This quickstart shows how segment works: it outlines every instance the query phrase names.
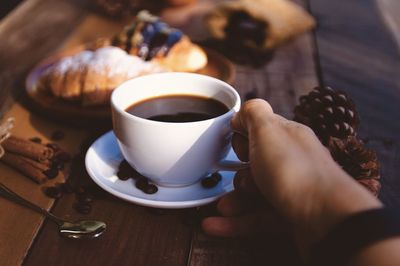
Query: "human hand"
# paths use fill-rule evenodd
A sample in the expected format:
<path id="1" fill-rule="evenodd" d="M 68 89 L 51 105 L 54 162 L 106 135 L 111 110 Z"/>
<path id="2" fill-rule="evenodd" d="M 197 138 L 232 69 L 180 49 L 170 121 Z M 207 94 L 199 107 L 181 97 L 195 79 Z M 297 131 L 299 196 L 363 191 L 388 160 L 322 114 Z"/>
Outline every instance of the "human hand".
<path id="1" fill-rule="evenodd" d="M 335 224 L 350 214 L 362 210 L 381 206 L 381 203 L 360 186 L 337 165 L 312 131 L 308 127 L 286 119 L 273 113 L 271 106 L 265 101 L 257 99 L 245 103 L 240 111 L 232 120 L 232 127 L 235 133 L 232 142 L 234 150 L 242 161 L 250 161 L 250 169 L 238 172 L 235 178 L 235 190 L 221 199 L 217 205 L 222 217 L 210 217 L 203 220 L 202 225 L 204 231 L 210 234 L 222 236 L 229 236 L 246 235 L 263 231 L 267 228 L 274 230 L 277 228 L 270 224 L 277 221 L 281 225 L 286 225 L 286 229 L 292 230 L 303 246 L 307 246 L 320 238 Z"/>

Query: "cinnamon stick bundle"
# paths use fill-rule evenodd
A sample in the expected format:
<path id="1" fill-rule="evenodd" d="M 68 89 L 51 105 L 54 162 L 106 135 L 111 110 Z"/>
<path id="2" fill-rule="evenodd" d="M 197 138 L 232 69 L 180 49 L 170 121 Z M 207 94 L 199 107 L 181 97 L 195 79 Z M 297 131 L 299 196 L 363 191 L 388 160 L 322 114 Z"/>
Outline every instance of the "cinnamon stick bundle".
<path id="1" fill-rule="evenodd" d="M 3 142 L 2 145 L 5 150 L 12 153 L 19 154 L 39 162 L 43 162 L 52 158 L 55 152 L 50 148 L 45 146 L 45 145 L 20 138 L 15 137 L 11 136 Z"/>
<path id="2" fill-rule="evenodd" d="M 26 157 L 25 157 L 8 152 L 7 151 L 1 159 L 4 162 L 8 165 L 12 167 L 20 172 L 30 178 L 37 183 L 41 184 L 45 182 L 48 178 L 45 173 L 45 171 L 49 169 L 45 165 Z"/>
<path id="3" fill-rule="evenodd" d="M 67 162 L 70 158 L 69 154 L 64 151 L 57 144 L 50 144 L 46 145 L 23 139 L 11 136 L 2 143 L 3 148 L 5 149 L 5 153 L 1 160 L 2 161 L 28 177 L 39 184 L 44 183 L 47 179 L 51 179 L 57 176 L 60 169 L 62 169 L 65 162 Z"/>

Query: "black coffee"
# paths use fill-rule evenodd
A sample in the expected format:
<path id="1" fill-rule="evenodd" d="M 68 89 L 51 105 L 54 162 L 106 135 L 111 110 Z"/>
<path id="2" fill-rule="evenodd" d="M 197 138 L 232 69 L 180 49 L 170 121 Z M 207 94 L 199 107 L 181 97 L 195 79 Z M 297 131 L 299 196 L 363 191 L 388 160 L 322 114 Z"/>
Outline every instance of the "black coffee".
<path id="1" fill-rule="evenodd" d="M 167 95 L 169 96 L 164 96 L 147 99 L 132 105 L 126 109 L 127 112 L 136 116 L 150 120 L 168 122 L 192 122 L 210 119 L 221 115 L 229 111 L 226 105 L 214 99 L 199 96 L 189 95 Z"/>

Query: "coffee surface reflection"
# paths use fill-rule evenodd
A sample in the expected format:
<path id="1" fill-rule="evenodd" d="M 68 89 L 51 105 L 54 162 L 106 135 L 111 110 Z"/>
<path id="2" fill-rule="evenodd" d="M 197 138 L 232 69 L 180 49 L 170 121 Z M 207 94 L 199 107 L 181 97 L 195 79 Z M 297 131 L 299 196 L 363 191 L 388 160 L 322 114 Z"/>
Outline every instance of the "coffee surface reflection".
<path id="1" fill-rule="evenodd" d="M 126 112 L 139 117 L 155 121 L 180 123 L 187 122 L 195 122 L 215 118 L 229 111 L 227 106 L 217 100 L 210 98 L 194 95 L 167 95 L 165 96 L 150 98 L 136 103 L 126 108 Z"/>

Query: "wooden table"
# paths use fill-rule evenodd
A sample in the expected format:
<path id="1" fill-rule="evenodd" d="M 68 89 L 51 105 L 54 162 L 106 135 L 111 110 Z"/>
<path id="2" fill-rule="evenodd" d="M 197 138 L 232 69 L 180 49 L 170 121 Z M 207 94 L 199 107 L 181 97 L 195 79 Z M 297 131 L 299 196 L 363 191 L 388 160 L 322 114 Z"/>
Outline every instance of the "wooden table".
<path id="1" fill-rule="evenodd" d="M 387 205 L 400 207 L 400 107 L 400 78 L 399 29 L 399 21 L 396 15 L 400 10 L 395 0 L 332 1 L 328 0 L 296 0 L 300 4 L 309 8 L 318 21 L 318 29 L 313 33 L 304 35 L 277 50 L 273 60 L 261 69 L 237 65 L 235 87 L 244 99 L 249 92 L 255 92 L 258 97 L 267 99 L 278 113 L 290 118 L 299 95 L 306 93 L 316 85 L 323 84 L 347 91 L 355 101 L 361 114 L 361 136 L 368 141 L 368 145 L 377 150 L 382 166 L 382 190 L 379 198 Z M 181 210 L 160 210 L 147 208 L 128 203 L 106 194 L 95 201 L 91 215 L 80 215 L 73 210 L 74 195 L 67 195 L 56 201 L 44 196 L 40 187 L 1 163 L 0 168 L 0 180 L 25 197 L 67 219 L 76 219 L 90 217 L 105 221 L 108 225 L 107 233 L 99 239 L 78 241 L 61 238 L 56 231 L 56 226 L 35 213 L 0 198 L 0 265 L 134 265 L 301 265 L 292 242 L 282 237 L 268 236 L 240 239 L 218 239 L 207 236 L 202 233 L 197 223 L 187 222 L 205 211 L 193 209 Z M 80 143 L 89 136 L 99 134 L 96 130 L 72 128 L 62 123 L 47 120 L 33 112 L 24 105 L 23 89 L 26 73 L 41 59 L 60 49 L 71 47 L 118 31 L 124 23 L 109 20 L 90 11 L 88 1 L 70 0 L 26 0 L 0 21 L 0 100 L 2 117 L 16 117 L 16 125 L 13 134 L 27 138 L 37 136 L 48 142 L 53 131 L 62 130 L 67 135 L 59 143 L 72 153 L 79 153 Z M 174 26 L 179 27 L 196 40 L 206 37 L 199 17 L 212 6 L 213 0 L 199 0 L 196 6 L 177 9 L 167 9 L 161 15 Z M 70 177 L 76 183 L 90 182 L 83 168 L 75 167 Z M 52 182 L 62 182 L 61 176 Z"/>

